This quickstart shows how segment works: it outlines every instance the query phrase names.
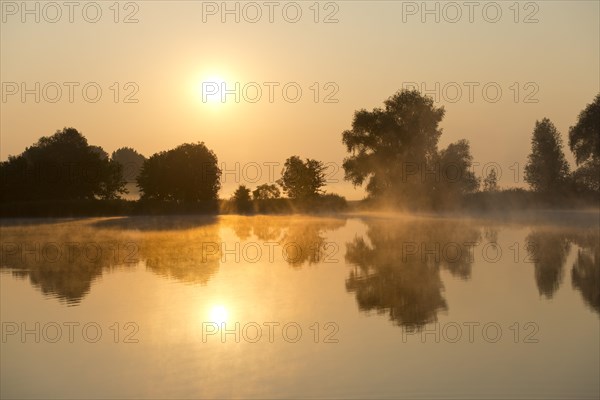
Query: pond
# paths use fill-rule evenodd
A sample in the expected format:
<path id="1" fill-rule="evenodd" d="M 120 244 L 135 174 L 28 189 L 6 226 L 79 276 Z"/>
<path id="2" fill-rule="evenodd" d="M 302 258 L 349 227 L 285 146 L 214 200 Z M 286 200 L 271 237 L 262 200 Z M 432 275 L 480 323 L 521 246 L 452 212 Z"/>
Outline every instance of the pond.
<path id="1" fill-rule="evenodd" d="M 533 220 L 509 219 L 497 220 L 421 217 L 383 213 L 330 216 L 225 216 L 129 217 L 64 220 L 3 220 L 1 230 L 1 398 L 299 398 L 521 398 L 526 397 L 599 398 L 600 262 L 598 213 L 547 216 Z"/>

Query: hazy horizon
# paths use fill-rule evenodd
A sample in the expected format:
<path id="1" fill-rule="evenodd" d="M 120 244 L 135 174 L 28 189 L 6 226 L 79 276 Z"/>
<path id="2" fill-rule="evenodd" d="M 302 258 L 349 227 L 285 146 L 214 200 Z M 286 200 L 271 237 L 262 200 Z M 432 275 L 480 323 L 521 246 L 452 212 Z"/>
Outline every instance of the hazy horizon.
<path id="1" fill-rule="evenodd" d="M 98 2 L 102 15 L 95 24 L 95 7 L 74 7 L 71 24 L 68 7 L 60 6 L 62 17 L 44 3 L 27 2 L 32 10 L 39 6 L 39 24 L 35 14 L 22 14 L 21 2 L 2 2 L 1 46 L 2 116 L 0 124 L 0 159 L 21 153 L 26 147 L 64 127 L 74 127 L 85 135 L 90 144 L 102 146 L 108 153 L 126 145 L 147 156 L 171 149 L 183 143 L 202 141 L 215 152 L 225 172 L 220 197 L 228 198 L 239 183 L 252 187 L 268 181 L 269 170 L 278 175 L 286 158 L 292 155 L 317 159 L 329 166 L 327 192 L 336 192 L 352 200 L 364 198 L 365 191 L 343 180 L 342 161 L 347 154 L 341 140 L 342 132 L 350 127 L 355 110 L 379 107 L 397 90 L 415 86 L 447 109 L 439 148 L 464 137 L 470 141 L 478 178 L 485 163 L 495 163 L 501 168 L 500 187 L 526 187 L 522 176 L 535 121 L 550 117 L 562 135 L 565 154 L 572 168 L 575 161 L 567 145 L 568 128 L 576 123 L 578 114 L 600 90 L 600 33 L 599 24 L 600 2 L 589 1 L 518 2 L 499 2 L 493 7 L 484 2 L 471 10 L 458 1 L 458 8 L 443 3 L 428 2 L 434 14 L 423 13 L 420 2 L 319 2 L 318 15 L 312 2 L 296 2 L 302 13 L 298 22 L 293 23 L 296 8 L 284 2 L 272 10 L 273 22 L 269 22 L 269 8 L 258 2 L 258 9 L 244 3 L 226 2 L 240 14 L 222 14 L 221 2 L 121 2 L 118 14 L 112 3 Z M 229 94 L 224 102 L 202 100 L 202 82 L 222 82 L 231 90 L 239 82 L 239 103 Z M 88 83 L 102 89 L 102 97 L 94 103 L 85 99 L 80 89 Z M 21 85 L 33 90 L 39 81 L 39 104 L 34 93 L 21 98 Z M 295 85 L 303 90 L 298 102 L 291 102 Z M 252 104 L 256 85 L 262 89 L 262 99 Z M 498 102 L 492 102 L 495 88 L 503 90 Z M 290 83 L 289 100 L 285 99 L 281 88 Z M 56 85 L 62 87 L 62 95 L 54 104 Z M 73 103 L 69 102 L 69 86 L 75 84 Z M 273 103 L 268 100 L 269 85 L 274 88 Z M 493 23 L 497 9 L 502 10 L 498 21 Z M 261 176 L 255 183 L 256 164 Z M 455 102 L 457 87 L 463 92 Z M 515 162 L 520 166 L 515 179 Z M 20 90 L 12 95 L 15 83 Z"/>
<path id="2" fill-rule="evenodd" d="M 397 1 L 393 0 L 291 1 L 0 1 L 0 398 L 226 398 L 483 399 L 600 398 L 600 1 Z"/>

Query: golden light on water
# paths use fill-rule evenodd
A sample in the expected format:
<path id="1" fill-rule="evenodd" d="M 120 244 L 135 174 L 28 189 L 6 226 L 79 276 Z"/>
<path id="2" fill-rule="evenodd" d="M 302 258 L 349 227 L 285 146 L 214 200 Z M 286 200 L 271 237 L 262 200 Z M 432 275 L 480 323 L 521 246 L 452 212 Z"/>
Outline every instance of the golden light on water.
<path id="1" fill-rule="evenodd" d="M 215 305 L 210 309 L 209 314 L 209 322 L 212 322 L 220 324 L 220 323 L 227 322 L 228 315 L 229 315 L 228 311 L 226 307 L 222 305 Z"/>
<path id="2" fill-rule="evenodd" d="M 192 398 L 196 399 L 317 398 L 600 398 L 600 130 L 600 0 L 426 1 L 16 1 L 0 2 L 0 398 Z"/>

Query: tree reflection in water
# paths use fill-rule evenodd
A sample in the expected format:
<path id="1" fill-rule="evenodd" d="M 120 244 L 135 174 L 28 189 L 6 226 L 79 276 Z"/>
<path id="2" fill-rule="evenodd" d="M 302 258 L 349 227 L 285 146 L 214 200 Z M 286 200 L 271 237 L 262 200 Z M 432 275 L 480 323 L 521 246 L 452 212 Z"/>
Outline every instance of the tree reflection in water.
<path id="1" fill-rule="evenodd" d="M 589 233 L 576 235 L 572 238 L 573 242 L 579 246 L 577 257 L 572 267 L 571 276 L 572 286 L 576 289 L 580 291 L 585 303 L 596 312 L 600 313 L 600 236 L 597 230 L 590 230 Z"/>
<path id="2" fill-rule="evenodd" d="M 32 286 L 40 290 L 44 295 L 57 298 L 68 305 L 77 305 L 90 290 L 93 281 L 101 277 L 103 272 L 124 264 L 135 264 L 138 259 L 136 244 L 120 232 L 115 232 L 97 229 L 86 221 L 74 221 L 39 224 L 2 226 L 2 268 L 12 268 L 12 275 L 23 279 L 28 278 Z"/>
<path id="3" fill-rule="evenodd" d="M 141 261 L 145 262 L 148 269 L 159 275 L 189 283 L 206 284 L 219 267 L 219 253 L 207 255 L 201 250 L 204 242 L 219 242 L 218 226 L 214 217 L 171 216 L 167 217 L 136 217 L 101 219 L 86 219 L 45 224 L 2 226 L 2 268 L 10 268 L 14 277 L 29 278 L 32 285 L 46 295 L 57 298 L 68 305 L 78 305 L 89 292 L 93 283 L 106 272 L 118 267 L 126 267 L 136 265 Z"/>
<path id="4" fill-rule="evenodd" d="M 260 243 L 268 242 L 277 243 L 278 249 L 282 249 L 285 261 L 291 266 L 297 268 L 307 265 L 312 265 L 323 261 L 335 251 L 339 250 L 336 243 L 327 240 L 326 232 L 337 230 L 344 226 L 346 222 L 346 218 L 302 216 L 295 215 L 291 216 L 259 216 L 248 217 L 241 216 L 222 219 L 224 225 L 232 229 L 240 240 L 244 241 L 256 239 Z"/>
<path id="5" fill-rule="evenodd" d="M 205 285 L 218 272 L 221 260 L 221 229 L 228 226 L 235 234 L 234 240 L 266 242 L 275 242 L 286 251 L 285 261 L 294 268 L 320 263 L 331 255 L 331 245 L 336 246 L 336 258 L 343 254 L 343 246 L 328 238 L 329 233 L 345 226 L 346 218 L 294 216 L 233 216 L 217 217 L 197 216 L 137 217 L 59 221 L 40 220 L 28 223 L 14 221 L 2 224 L 1 269 L 8 269 L 15 278 L 26 279 L 45 295 L 57 298 L 68 305 L 78 305 L 90 291 L 93 283 L 107 271 L 144 262 L 148 270 L 160 276 L 186 283 Z M 448 219 L 404 218 L 363 218 L 367 229 L 366 234 L 357 236 L 346 245 L 345 261 L 354 266 L 346 280 L 346 290 L 354 293 L 360 310 L 387 313 L 393 322 L 415 330 L 437 320 L 437 314 L 449 308 L 444 296 L 440 271 L 444 270 L 461 279 L 470 279 L 473 260 L 472 244 L 479 241 L 497 242 L 498 231 L 495 227 Z M 570 251 L 577 251 L 570 273 L 572 287 L 580 292 L 586 305 L 600 314 L 600 244 L 598 228 L 535 226 L 526 238 L 539 294 L 551 299 L 561 285 Z M 206 244 L 212 245 L 208 252 Z"/>
<path id="6" fill-rule="evenodd" d="M 580 291 L 584 301 L 591 309 L 600 313 L 600 236 L 597 228 L 585 229 L 544 227 L 546 228 L 534 228 L 527 237 L 529 255 L 534 264 L 535 278 L 539 293 L 551 299 L 562 283 L 564 274 L 564 270 L 572 244 L 577 246 L 577 254 L 571 270 L 571 280 L 573 288 Z"/>
<path id="7" fill-rule="evenodd" d="M 351 271 L 346 283 L 347 290 L 355 293 L 359 308 L 363 311 L 374 310 L 379 313 L 388 313 L 391 320 L 398 324 L 411 329 L 419 329 L 429 323 L 437 321 L 437 312 L 447 310 L 447 304 L 442 294 L 443 286 L 440 276 L 440 268 L 447 269 L 451 274 L 466 279 L 470 278 L 472 259 L 472 254 L 469 249 L 480 237 L 479 230 L 464 222 L 445 220 L 415 219 L 398 220 L 376 219 L 367 219 L 368 230 L 365 238 L 359 236 L 347 245 L 346 261 L 356 267 Z"/>

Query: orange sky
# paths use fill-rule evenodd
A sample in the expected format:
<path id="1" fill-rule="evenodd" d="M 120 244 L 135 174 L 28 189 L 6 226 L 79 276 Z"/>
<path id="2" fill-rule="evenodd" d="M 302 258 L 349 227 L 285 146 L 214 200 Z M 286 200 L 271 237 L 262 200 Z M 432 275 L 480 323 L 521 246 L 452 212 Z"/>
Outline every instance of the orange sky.
<path id="1" fill-rule="evenodd" d="M 600 9 L 598 1 L 475 2 L 471 9 L 462 2 L 353 1 L 323 2 L 227 2 L 224 10 L 222 2 L 172 1 L 108 2 L 82 2 L 70 9 L 62 3 L 2 1 L 0 76 L 2 84 L 0 159 L 19 153 L 41 136 L 70 125 L 80 130 L 91 142 L 110 152 L 121 146 L 131 146 L 147 156 L 186 142 L 204 141 L 216 153 L 227 172 L 220 197 L 227 197 L 240 182 L 252 187 L 278 177 L 284 159 L 295 154 L 324 161 L 328 166 L 329 190 L 357 200 L 364 192 L 343 181 L 341 132 L 349 128 L 355 109 L 377 107 L 395 91 L 413 83 L 437 97 L 437 104 L 447 107 L 440 147 L 463 137 L 470 140 L 479 175 L 484 164 L 494 162 L 502 169 L 501 186 L 522 186 L 522 170 L 529 150 L 530 136 L 536 119 L 549 117 L 561 131 L 566 145 L 568 128 L 575 123 L 578 112 L 600 91 Z M 202 81 L 222 81 L 233 91 L 224 101 L 202 102 Z M 98 87 L 103 94 L 93 103 Z M 515 183 L 515 162 L 520 166 Z M 499 88 L 503 93 L 493 102 Z M 256 102 L 257 89 L 263 94 Z"/>

